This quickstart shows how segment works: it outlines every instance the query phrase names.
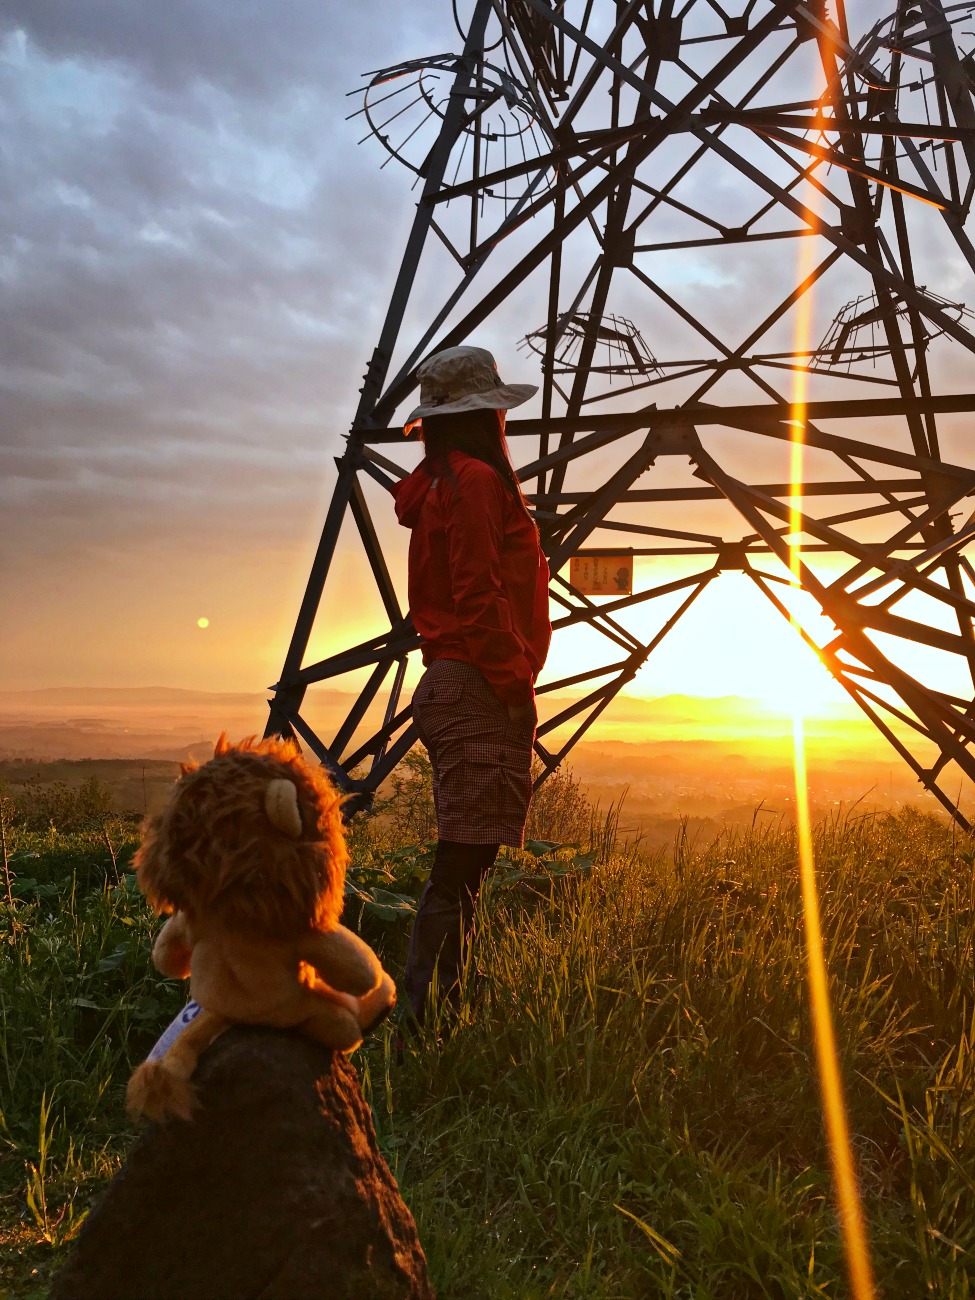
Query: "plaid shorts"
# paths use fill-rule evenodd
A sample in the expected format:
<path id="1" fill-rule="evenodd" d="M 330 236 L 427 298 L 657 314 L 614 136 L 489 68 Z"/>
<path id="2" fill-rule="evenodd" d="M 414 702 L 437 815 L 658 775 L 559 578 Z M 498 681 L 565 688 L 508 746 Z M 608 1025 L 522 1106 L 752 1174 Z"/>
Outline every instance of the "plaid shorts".
<path id="1" fill-rule="evenodd" d="M 478 669 L 468 664 L 448 659 L 433 660 L 415 689 L 412 704 L 414 724 L 430 756 L 439 838 L 469 844 L 498 843 L 521 848 L 531 795 L 531 765 L 535 723 L 512 724 L 505 706 L 499 701 Z"/>

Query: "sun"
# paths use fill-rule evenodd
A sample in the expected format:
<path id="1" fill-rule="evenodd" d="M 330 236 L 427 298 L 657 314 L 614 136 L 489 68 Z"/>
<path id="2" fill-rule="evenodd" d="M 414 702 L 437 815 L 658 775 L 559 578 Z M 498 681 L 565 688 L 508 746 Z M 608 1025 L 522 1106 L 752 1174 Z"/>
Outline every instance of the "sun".
<path id="1" fill-rule="evenodd" d="M 201 629 L 205 629 L 209 627 L 209 619 L 205 617 L 200 617 L 197 621 L 197 627 Z"/>
<path id="2" fill-rule="evenodd" d="M 776 610 L 744 574 L 730 572 L 717 577 L 657 648 L 633 681 L 630 692 L 647 698 L 676 694 L 704 697 L 734 696 L 754 701 L 762 710 L 791 717 L 798 706 L 806 717 L 828 715 L 849 698 L 794 627 Z M 829 640 L 833 629 L 806 593 L 789 591 L 783 594 L 807 630 L 821 644 Z M 577 670 L 591 639 L 583 646 L 581 636 L 574 645 L 570 636 L 553 644 L 553 655 L 552 672 Z M 662 609 L 654 626 L 638 627 L 634 618 L 627 625 L 647 641 L 664 614 Z"/>
<path id="3" fill-rule="evenodd" d="M 786 631 L 791 633 L 793 644 L 782 645 L 782 654 L 766 660 L 766 671 L 753 698 L 768 706 L 772 712 L 790 716 L 799 711 L 804 716 L 816 716 L 830 712 L 832 708 L 848 699 L 847 695 L 832 676 L 812 649 L 805 645 L 794 631 L 787 627 Z"/>

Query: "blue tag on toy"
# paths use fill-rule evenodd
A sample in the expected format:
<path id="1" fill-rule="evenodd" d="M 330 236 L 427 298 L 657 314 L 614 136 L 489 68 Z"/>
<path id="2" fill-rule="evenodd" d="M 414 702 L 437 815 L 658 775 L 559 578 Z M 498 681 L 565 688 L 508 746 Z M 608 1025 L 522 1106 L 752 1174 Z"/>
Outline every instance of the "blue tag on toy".
<path id="1" fill-rule="evenodd" d="M 158 1040 L 150 1052 L 147 1059 L 153 1061 L 161 1059 L 180 1035 L 195 1019 L 201 1011 L 200 1005 L 191 1000 L 170 1024 Z"/>

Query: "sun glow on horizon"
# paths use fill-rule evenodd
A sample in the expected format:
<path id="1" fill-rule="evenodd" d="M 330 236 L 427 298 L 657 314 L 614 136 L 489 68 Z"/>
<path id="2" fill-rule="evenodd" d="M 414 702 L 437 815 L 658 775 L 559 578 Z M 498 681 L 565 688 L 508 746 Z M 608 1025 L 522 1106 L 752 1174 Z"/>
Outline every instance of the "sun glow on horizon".
<path id="1" fill-rule="evenodd" d="M 699 697 L 735 697 L 756 702 L 768 710 L 790 718 L 797 697 L 808 716 L 827 716 L 848 705 L 848 698 L 813 651 L 744 574 L 731 571 L 715 578 L 626 688 L 626 695 L 646 699 L 678 694 Z M 582 631 L 556 636 L 543 678 L 553 681 L 568 675 L 603 652 L 596 633 Z M 788 591 L 783 600 L 801 611 L 804 625 L 818 635 L 833 630 L 806 593 Z M 670 610 L 655 612 L 647 606 L 645 626 L 635 618 L 626 624 L 645 641 Z M 662 576 L 659 569 L 653 575 L 658 582 Z"/>

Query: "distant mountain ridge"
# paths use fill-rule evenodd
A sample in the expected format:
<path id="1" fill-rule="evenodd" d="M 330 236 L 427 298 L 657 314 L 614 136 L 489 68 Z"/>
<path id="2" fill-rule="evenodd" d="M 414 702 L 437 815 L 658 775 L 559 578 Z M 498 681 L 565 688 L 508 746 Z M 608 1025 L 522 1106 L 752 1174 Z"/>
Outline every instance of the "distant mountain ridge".
<path id="1" fill-rule="evenodd" d="M 179 758 L 204 751 L 223 730 L 233 738 L 264 732 L 269 692 L 219 692 L 166 686 L 128 687 L 55 687 L 0 691 L 0 759 Z M 791 734 L 791 719 L 760 702 L 735 696 L 699 697 L 680 694 L 649 698 L 621 694 L 584 739 L 589 743 L 630 745 L 737 740 L 754 745 L 783 744 Z M 309 690 L 302 716 L 324 736 L 334 734 L 356 697 L 350 692 L 319 688 Z M 808 722 L 810 736 L 843 733 L 846 742 L 855 736 L 862 744 L 874 743 L 872 727 L 851 710 L 839 709 Z M 544 719 L 579 697 L 578 693 L 540 694 L 539 711 Z M 379 725 L 387 699 L 380 693 L 362 723 L 364 736 Z"/>
<path id="2" fill-rule="evenodd" d="M 604 810 L 622 800 L 628 827 L 648 835 L 648 844 L 670 844 L 684 817 L 697 819 L 708 835 L 724 826 L 751 825 L 756 816 L 790 816 L 794 798 L 792 721 L 761 702 L 735 696 L 707 697 L 676 695 L 648 698 L 620 695 L 565 760 L 594 803 Z M 16 771 L 64 759 L 75 780 L 94 770 L 90 762 L 206 759 L 222 730 L 233 739 L 263 732 L 267 717 L 267 692 L 220 692 L 154 686 L 146 687 L 63 687 L 0 691 L 0 757 Z M 853 706 L 808 719 L 805 726 L 811 797 L 819 816 L 864 799 L 863 808 L 899 806 L 909 801 L 931 806 L 911 772 Z M 336 690 L 309 690 L 303 715 L 324 737 L 332 736 L 356 697 Z M 542 717 L 551 716 L 575 696 L 551 694 L 538 697 Z M 363 736 L 377 726 L 387 701 L 381 696 L 364 719 Z M 142 797 L 136 781 L 135 801 Z"/>
<path id="3" fill-rule="evenodd" d="M 258 698 L 265 699 L 270 692 L 217 692 L 165 686 L 123 687 L 102 686 L 92 687 L 57 686 L 52 687 L 25 689 L 0 689 L 0 712 L 18 703 L 23 705 L 66 704 L 82 705 L 95 704 L 189 704 L 209 701 L 244 702 Z"/>
<path id="4" fill-rule="evenodd" d="M 272 690 L 225 692 L 163 686 L 127 687 L 101 686 L 56 686 L 40 688 L 16 689 L 0 688 L 0 715 L 15 707 L 32 708 L 72 705 L 79 707 L 133 705 L 157 706 L 162 705 L 246 705 L 258 700 L 266 702 Z M 735 695 L 699 696 L 677 693 L 651 697 L 621 693 L 619 700 L 629 707 L 649 708 L 678 718 L 683 710 L 689 720 L 697 719 L 703 710 L 735 714 L 786 716 L 763 701 Z M 351 692 L 316 687 L 309 693 L 315 697 L 349 703 L 357 696 Z M 542 701 L 564 702 L 581 698 L 581 692 L 560 692 L 540 697 Z M 838 713 L 847 712 L 841 704 L 835 707 Z"/>

